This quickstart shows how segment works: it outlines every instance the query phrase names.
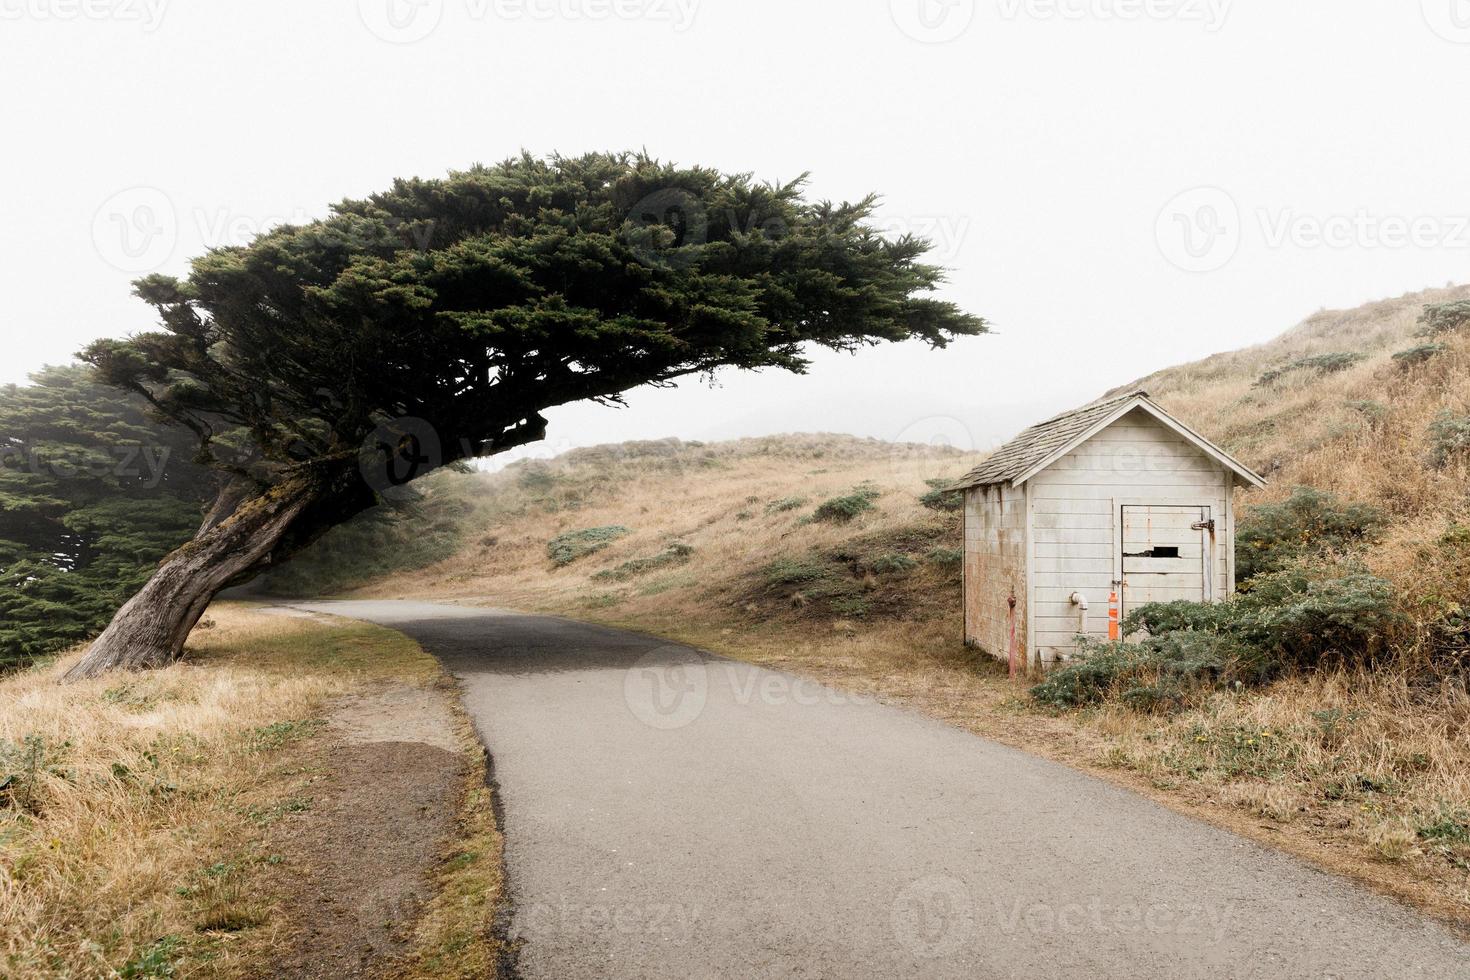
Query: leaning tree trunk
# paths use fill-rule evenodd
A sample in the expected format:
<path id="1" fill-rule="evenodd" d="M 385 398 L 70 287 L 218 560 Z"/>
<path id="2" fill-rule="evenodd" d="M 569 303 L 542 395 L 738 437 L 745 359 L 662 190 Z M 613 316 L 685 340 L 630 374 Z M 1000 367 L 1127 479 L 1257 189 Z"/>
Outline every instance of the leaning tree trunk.
<path id="1" fill-rule="evenodd" d="M 194 539 L 167 557 L 146 585 L 118 611 L 111 622 L 78 662 L 64 676 L 65 682 L 88 678 L 118 667 L 139 669 L 166 666 L 181 655 L 185 641 L 211 600 L 223 589 L 259 569 L 295 521 L 320 493 L 315 483 L 304 479 L 277 486 L 261 495 L 244 498 L 236 486 L 225 490 Z"/>

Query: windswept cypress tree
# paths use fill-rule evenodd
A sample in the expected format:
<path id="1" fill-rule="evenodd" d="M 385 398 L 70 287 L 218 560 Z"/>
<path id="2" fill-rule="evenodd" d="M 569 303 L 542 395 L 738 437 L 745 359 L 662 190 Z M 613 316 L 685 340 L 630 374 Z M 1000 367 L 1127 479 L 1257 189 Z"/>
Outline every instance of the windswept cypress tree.
<path id="1" fill-rule="evenodd" d="M 194 433 L 202 458 L 228 478 L 195 537 L 172 555 L 117 615 L 70 675 L 81 678 L 115 666 L 156 666 L 172 660 L 211 598 L 224 587 L 247 580 L 363 510 L 409 479 L 464 458 L 500 452 L 544 437 L 546 408 L 580 400 L 617 401 L 627 389 L 727 367 L 804 370 L 803 350 L 809 343 L 839 350 L 915 337 L 942 348 L 952 336 L 983 333 L 984 322 L 930 296 L 942 272 L 920 261 L 930 245 L 909 236 L 889 242 L 867 225 L 874 199 L 839 205 L 804 200 L 801 180 L 777 186 L 704 168 L 678 168 L 642 156 L 597 154 L 579 158 L 520 158 L 431 180 L 399 180 L 385 193 L 339 204 L 324 222 L 273 230 L 245 247 L 217 250 L 195 260 L 186 280 L 152 276 L 137 283 L 137 294 L 157 309 L 164 330 L 95 344 L 83 354 L 104 380 L 145 398 L 159 415 Z M 253 450 L 247 457 L 217 451 L 221 431 L 245 432 Z"/>

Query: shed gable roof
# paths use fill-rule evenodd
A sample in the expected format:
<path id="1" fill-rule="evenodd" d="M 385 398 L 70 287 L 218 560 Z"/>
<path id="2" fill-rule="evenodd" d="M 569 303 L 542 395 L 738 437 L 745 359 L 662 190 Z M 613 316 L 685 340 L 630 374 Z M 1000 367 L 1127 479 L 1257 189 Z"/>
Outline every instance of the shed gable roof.
<path id="1" fill-rule="evenodd" d="M 1096 433 L 1135 409 L 1142 409 L 1235 474 L 1240 482 L 1258 487 L 1266 484 L 1260 476 L 1171 416 L 1150 399 L 1146 391 L 1137 390 L 1086 405 L 1030 427 L 998 449 L 983 462 L 949 489 L 961 490 L 1007 482 L 1021 484 L 1056 461 Z"/>

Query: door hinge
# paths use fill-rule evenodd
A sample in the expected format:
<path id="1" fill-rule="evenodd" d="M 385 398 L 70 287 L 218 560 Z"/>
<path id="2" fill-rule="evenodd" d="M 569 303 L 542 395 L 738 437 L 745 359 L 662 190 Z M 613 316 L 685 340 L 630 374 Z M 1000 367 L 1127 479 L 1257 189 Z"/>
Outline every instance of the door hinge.
<path id="1" fill-rule="evenodd" d="M 1191 525 L 1191 529 L 1196 530 L 1204 530 L 1212 532 L 1216 531 L 1216 523 L 1214 519 L 1204 521 L 1195 523 Z"/>

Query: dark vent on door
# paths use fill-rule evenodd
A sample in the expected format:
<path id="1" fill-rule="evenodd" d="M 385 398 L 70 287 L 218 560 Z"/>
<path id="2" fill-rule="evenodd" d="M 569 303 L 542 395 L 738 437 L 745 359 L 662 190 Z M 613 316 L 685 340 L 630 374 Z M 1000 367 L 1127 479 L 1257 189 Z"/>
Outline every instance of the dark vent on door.
<path id="1" fill-rule="evenodd" d="M 1135 553 L 1125 553 L 1123 557 L 1132 558 L 1180 558 L 1180 548 L 1176 546 L 1169 546 L 1167 547 L 1156 547 L 1147 551 Z"/>

